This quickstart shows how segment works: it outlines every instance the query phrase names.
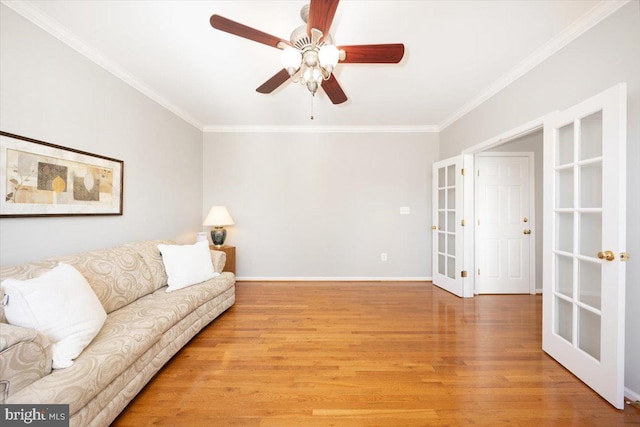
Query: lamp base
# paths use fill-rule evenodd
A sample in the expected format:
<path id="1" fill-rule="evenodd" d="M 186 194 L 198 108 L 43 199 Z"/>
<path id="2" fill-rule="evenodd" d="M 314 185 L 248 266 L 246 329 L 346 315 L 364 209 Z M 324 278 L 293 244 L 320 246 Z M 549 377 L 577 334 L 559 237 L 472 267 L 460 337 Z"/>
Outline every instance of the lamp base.
<path id="1" fill-rule="evenodd" d="M 211 231 L 211 235 L 212 241 L 214 246 L 219 247 L 223 246 L 224 242 L 226 238 L 226 231 L 227 230 L 222 227 L 214 227 Z"/>

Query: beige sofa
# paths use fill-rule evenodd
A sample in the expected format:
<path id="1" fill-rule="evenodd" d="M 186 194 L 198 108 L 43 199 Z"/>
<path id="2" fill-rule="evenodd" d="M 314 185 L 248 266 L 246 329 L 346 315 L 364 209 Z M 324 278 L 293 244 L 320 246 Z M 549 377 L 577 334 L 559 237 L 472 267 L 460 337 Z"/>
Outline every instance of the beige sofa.
<path id="1" fill-rule="evenodd" d="M 172 242 L 148 241 L 126 244 L 115 248 L 84 253 L 73 256 L 56 257 L 39 262 L 0 268 L 0 280 L 12 277 L 23 280 L 35 277 L 63 262 L 72 265 L 86 278 L 107 313 L 107 319 L 99 333 L 69 368 L 51 370 L 51 348 L 47 338 L 33 330 L 6 324 L 4 311 L 0 311 L 0 403 L 61 403 L 70 405 L 70 425 L 75 426 L 108 426 L 163 365 L 204 327 L 233 304 L 235 300 L 235 275 L 226 272 L 206 282 L 173 292 L 166 292 L 167 277 L 157 244 Z M 226 257 L 223 252 L 211 251 L 215 271 L 221 272 Z"/>

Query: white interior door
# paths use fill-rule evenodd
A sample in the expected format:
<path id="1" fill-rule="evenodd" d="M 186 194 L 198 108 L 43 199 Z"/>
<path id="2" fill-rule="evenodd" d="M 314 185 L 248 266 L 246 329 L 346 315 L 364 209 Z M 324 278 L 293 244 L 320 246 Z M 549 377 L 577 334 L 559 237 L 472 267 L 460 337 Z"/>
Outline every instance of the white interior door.
<path id="1" fill-rule="evenodd" d="M 478 270 L 477 283 L 477 293 L 502 294 L 531 293 L 533 289 L 531 277 L 532 233 L 532 175 L 532 156 L 525 154 L 485 153 L 476 156 L 476 205 L 476 235 L 478 251 L 477 266 Z"/>
<path id="2" fill-rule="evenodd" d="M 432 193 L 433 204 L 432 261 L 433 283 L 438 286 L 458 296 L 473 296 L 465 292 L 465 285 L 463 269 L 463 224 L 463 190 L 462 155 L 452 158 L 440 161 L 434 164 L 433 168 Z"/>
<path id="3" fill-rule="evenodd" d="M 544 125 L 544 166 L 543 333 L 543 349 L 617 408 L 623 409 L 624 375 L 625 261 L 626 157 L 626 85 L 621 84 L 552 117 Z"/>

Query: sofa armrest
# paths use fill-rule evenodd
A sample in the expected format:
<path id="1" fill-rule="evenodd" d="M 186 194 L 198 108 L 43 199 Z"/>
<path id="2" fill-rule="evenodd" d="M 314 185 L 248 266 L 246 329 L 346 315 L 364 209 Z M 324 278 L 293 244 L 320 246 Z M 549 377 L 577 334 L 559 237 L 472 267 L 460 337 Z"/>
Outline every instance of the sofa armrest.
<path id="1" fill-rule="evenodd" d="M 36 330 L 12 325 L 5 323 L 0 323 L 0 403 L 4 403 L 8 397 L 41 378 L 49 374 L 52 369 L 52 350 L 50 341 Z"/>
<path id="2" fill-rule="evenodd" d="M 220 273 L 223 271 L 226 261 L 226 253 L 221 251 L 211 250 L 210 250 L 214 268 L 214 271 Z"/>

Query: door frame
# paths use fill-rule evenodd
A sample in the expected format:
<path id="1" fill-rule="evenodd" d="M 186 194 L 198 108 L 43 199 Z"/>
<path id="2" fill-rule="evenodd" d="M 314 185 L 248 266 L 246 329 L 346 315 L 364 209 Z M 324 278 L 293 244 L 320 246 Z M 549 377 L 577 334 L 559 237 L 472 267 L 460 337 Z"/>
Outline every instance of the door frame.
<path id="1" fill-rule="evenodd" d="M 475 161 L 471 161 L 473 173 L 469 174 L 469 178 L 465 183 L 466 185 L 464 193 L 464 206 L 470 208 L 465 210 L 465 218 L 469 218 L 470 227 L 466 227 L 465 234 L 465 251 L 469 251 L 469 256 L 464 259 L 469 260 L 466 266 L 473 272 L 468 278 L 473 289 L 474 295 L 478 295 L 478 275 L 476 258 L 478 251 L 476 240 L 476 226 L 477 222 L 475 208 L 475 190 L 476 186 L 475 179 L 476 174 L 475 169 Z M 558 112 L 556 110 L 484 141 L 463 150 L 462 154 L 464 158 L 469 158 L 474 159 L 475 155 L 539 131 L 543 131 L 543 125 L 546 119 Z M 535 258 L 534 262 L 531 266 L 535 275 Z M 535 280 L 532 280 L 531 284 L 535 291 Z M 535 197 L 535 193 L 532 190 L 531 194 Z M 531 253 L 535 256 L 535 249 Z"/>
<path id="2" fill-rule="evenodd" d="M 479 157 L 523 157 L 528 158 L 529 162 L 528 181 L 529 179 L 529 207 L 530 211 L 529 218 L 529 228 L 536 232 L 531 234 L 529 239 L 529 294 L 536 294 L 536 258 L 535 256 L 536 242 L 535 236 L 537 232 L 536 228 L 537 224 L 535 216 L 536 205 L 535 202 L 535 187 L 534 152 L 494 152 L 482 151 L 475 154 L 475 160 Z M 479 215 L 479 200 L 477 196 L 479 182 L 474 178 L 478 176 L 475 167 L 472 174 L 474 182 L 473 193 L 474 191 L 474 212 L 473 229 L 477 234 L 477 223 L 476 219 Z M 479 239 L 474 239 L 474 259 L 475 265 L 478 265 L 479 255 L 481 251 Z M 536 131 L 537 130 L 503 141 L 491 148 L 511 142 Z M 478 286 L 479 278 L 476 269 L 474 276 L 474 294 L 479 294 Z M 477 160 L 473 163 L 477 165 Z"/>

